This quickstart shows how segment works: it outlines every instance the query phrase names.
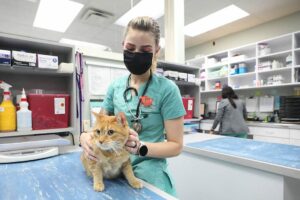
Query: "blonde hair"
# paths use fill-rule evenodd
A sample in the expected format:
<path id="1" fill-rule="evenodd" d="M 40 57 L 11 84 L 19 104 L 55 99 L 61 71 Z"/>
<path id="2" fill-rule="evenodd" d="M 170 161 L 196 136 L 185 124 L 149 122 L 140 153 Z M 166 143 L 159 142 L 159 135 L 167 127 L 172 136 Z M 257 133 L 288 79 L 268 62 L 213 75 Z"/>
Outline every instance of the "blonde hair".
<path id="1" fill-rule="evenodd" d="M 159 47 L 160 35 L 160 28 L 157 22 L 153 18 L 146 16 L 141 16 L 133 19 L 129 22 L 125 30 L 124 37 L 124 39 L 127 35 L 130 29 L 133 29 L 148 32 L 152 33 L 154 37 L 156 46 Z M 156 70 L 157 62 L 157 60 L 155 52 L 154 51 L 153 61 L 152 59 L 152 64 L 151 68 L 153 72 Z"/>

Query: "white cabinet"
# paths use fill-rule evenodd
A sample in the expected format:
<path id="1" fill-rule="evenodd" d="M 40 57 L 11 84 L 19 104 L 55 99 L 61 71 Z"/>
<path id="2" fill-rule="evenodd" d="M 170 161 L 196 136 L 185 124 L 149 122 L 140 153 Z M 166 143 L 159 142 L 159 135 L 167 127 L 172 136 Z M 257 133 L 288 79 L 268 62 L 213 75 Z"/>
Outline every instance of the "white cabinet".
<path id="1" fill-rule="evenodd" d="M 300 141 L 300 129 L 296 130 L 298 129 L 290 129 L 290 138 L 293 139 L 299 139 Z"/>
<path id="2" fill-rule="evenodd" d="M 300 146 L 300 129 L 296 130 L 298 129 L 290 129 L 290 144 Z"/>
<path id="3" fill-rule="evenodd" d="M 200 118 L 200 86 L 198 81 L 192 82 L 188 81 L 184 81 L 174 80 L 174 81 L 178 86 L 180 90 L 182 96 L 188 96 L 193 97 L 195 98 L 194 103 L 194 112 L 193 117 L 198 118 Z M 200 80 L 200 69 L 197 67 L 190 66 L 167 62 L 163 61 L 159 61 L 157 67 L 162 69 L 166 71 L 170 70 L 189 74 L 195 75 L 195 79 Z"/>
<path id="4" fill-rule="evenodd" d="M 252 135 L 254 140 L 269 142 L 276 143 L 289 144 L 296 145 L 300 146 L 300 129 L 293 129 L 288 127 L 284 128 L 280 128 L 266 127 L 256 126 L 251 123 L 251 125 L 248 125 L 249 129 L 249 134 Z M 210 130 L 212 126 L 213 121 L 206 121 L 204 120 L 200 122 L 200 129 L 205 130 Z"/>
<path id="5" fill-rule="evenodd" d="M 286 138 L 288 139 L 290 136 L 289 129 L 277 128 L 271 128 L 267 127 L 269 128 L 263 127 L 255 127 L 253 132 L 251 133 L 254 135 L 264 136 L 269 137 Z"/>
<path id="6" fill-rule="evenodd" d="M 287 138 L 270 137 L 266 136 L 254 135 L 253 138 L 255 140 L 261 141 L 274 143 L 289 144 L 289 139 Z"/>
<path id="7" fill-rule="evenodd" d="M 221 87 L 226 84 L 232 87 L 236 90 L 242 90 L 271 87 L 300 85 L 300 77 L 299 73 L 300 67 L 300 32 L 296 32 L 261 41 L 251 44 L 215 53 L 198 58 L 185 61 L 188 65 L 197 66 L 204 72 L 205 89 L 202 93 L 220 92 L 220 83 Z"/>
<path id="8" fill-rule="evenodd" d="M 253 135 L 253 139 L 256 140 L 270 142 L 278 143 L 289 144 L 290 136 L 290 130 L 287 128 L 278 128 L 260 127 L 249 127 L 250 131 L 250 134 Z"/>
<path id="9" fill-rule="evenodd" d="M 40 69 L 36 67 L 27 67 L 4 65 L 0 65 L 0 79 L 12 85 L 12 94 L 15 98 L 18 93 L 19 95 L 24 87 L 27 93 L 36 89 L 42 90 L 46 93 L 60 93 L 58 94 L 66 93 L 70 95 L 70 115 L 69 126 L 68 128 L 39 130 L 18 132 L 5 132 L 0 134 L 0 137 L 20 136 L 41 134 L 62 133 L 76 133 L 76 103 L 75 91 L 76 89 L 74 67 L 73 65 L 67 65 L 71 68 L 65 70 L 61 69 L 57 70 L 50 70 Z M 74 55 L 73 47 L 67 46 L 52 42 L 31 39 L 11 36 L 2 34 L 0 37 L 0 49 L 25 51 L 27 52 L 58 56 L 58 63 L 73 63 Z"/>

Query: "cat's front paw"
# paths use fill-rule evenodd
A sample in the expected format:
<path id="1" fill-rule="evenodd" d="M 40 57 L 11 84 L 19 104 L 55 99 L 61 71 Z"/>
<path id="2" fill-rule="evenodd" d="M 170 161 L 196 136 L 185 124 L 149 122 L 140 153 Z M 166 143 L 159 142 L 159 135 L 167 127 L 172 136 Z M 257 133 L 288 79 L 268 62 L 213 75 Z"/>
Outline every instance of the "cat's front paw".
<path id="1" fill-rule="evenodd" d="M 94 190 L 98 192 L 102 192 L 103 191 L 105 187 L 103 183 L 95 183 L 94 186 Z"/>
<path id="2" fill-rule="evenodd" d="M 132 187 L 137 189 L 141 189 L 143 186 L 142 182 L 137 179 L 135 179 L 129 182 L 129 183 Z"/>

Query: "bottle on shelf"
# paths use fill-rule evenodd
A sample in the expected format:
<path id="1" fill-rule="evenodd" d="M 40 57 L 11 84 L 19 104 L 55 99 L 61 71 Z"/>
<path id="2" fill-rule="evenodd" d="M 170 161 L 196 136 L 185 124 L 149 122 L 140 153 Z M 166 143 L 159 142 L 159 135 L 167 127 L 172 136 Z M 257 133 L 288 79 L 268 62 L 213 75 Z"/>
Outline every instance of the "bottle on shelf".
<path id="1" fill-rule="evenodd" d="M 17 131 L 28 131 L 32 130 L 32 113 L 28 108 L 28 104 L 24 88 L 23 87 L 22 94 L 22 95 L 20 103 L 20 110 L 17 111 Z"/>
<path id="2" fill-rule="evenodd" d="M 2 103 L 0 105 L 0 132 L 16 131 L 16 109 L 11 100 L 11 94 L 10 89 L 12 86 L 8 84 L 1 80 L 0 81 L 0 88 L 4 90 L 4 94 Z"/>
<path id="3" fill-rule="evenodd" d="M 286 66 L 287 67 L 291 67 L 292 65 L 292 56 L 290 53 L 286 58 L 286 64 L 285 62 Z"/>
<path id="4" fill-rule="evenodd" d="M 280 123 L 279 114 L 278 116 L 278 111 L 274 111 L 274 122 L 276 123 Z"/>
<path id="5" fill-rule="evenodd" d="M 221 89 L 221 82 L 220 81 L 216 81 L 215 84 L 215 88 L 216 90 Z"/>

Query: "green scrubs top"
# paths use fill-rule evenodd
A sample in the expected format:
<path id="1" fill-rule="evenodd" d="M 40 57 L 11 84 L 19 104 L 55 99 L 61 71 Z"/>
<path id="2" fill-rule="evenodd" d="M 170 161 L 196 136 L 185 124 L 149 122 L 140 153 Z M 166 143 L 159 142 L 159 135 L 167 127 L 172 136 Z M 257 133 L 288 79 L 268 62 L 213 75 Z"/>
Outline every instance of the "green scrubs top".
<path id="1" fill-rule="evenodd" d="M 165 140 L 164 129 L 164 121 L 177 118 L 185 115 L 185 111 L 179 90 L 176 84 L 172 81 L 160 76 L 153 74 L 147 90 L 145 96 L 152 98 L 152 106 L 145 106 L 141 103 L 140 107 L 142 119 L 141 118 L 142 130 L 139 134 L 139 140 L 153 143 L 158 142 L 162 142 Z M 131 159 L 135 175 L 139 178 L 155 186 L 172 195 L 176 195 L 172 180 L 167 169 L 167 161 L 163 158 L 158 158 L 142 157 L 135 155 L 131 155 Z M 102 105 L 102 107 L 110 113 L 116 114 L 119 112 L 124 112 L 130 127 L 132 127 L 132 121 L 135 117 L 131 116 L 136 114 L 137 105 L 140 97 L 145 89 L 146 83 L 142 84 L 139 88 L 138 92 L 138 96 L 131 96 L 131 90 L 126 94 L 128 101 L 126 104 L 123 95 L 126 88 L 127 88 L 128 76 L 125 76 L 113 82 L 109 88 L 105 99 Z"/>

